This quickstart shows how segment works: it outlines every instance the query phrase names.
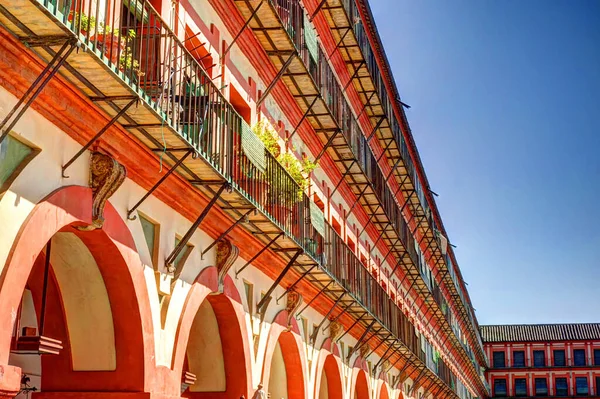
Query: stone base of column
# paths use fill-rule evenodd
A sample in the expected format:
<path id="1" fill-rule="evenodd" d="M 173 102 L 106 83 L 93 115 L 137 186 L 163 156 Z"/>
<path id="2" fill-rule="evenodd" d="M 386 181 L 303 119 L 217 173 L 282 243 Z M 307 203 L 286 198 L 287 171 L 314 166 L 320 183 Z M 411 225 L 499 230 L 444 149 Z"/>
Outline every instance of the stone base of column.
<path id="1" fill-rule="evenodd" d="M 0 365 L 0 399 L 9 398 L 13 399 L 20 390 L 21 382 L 21 368 L 9 365 Z"/>

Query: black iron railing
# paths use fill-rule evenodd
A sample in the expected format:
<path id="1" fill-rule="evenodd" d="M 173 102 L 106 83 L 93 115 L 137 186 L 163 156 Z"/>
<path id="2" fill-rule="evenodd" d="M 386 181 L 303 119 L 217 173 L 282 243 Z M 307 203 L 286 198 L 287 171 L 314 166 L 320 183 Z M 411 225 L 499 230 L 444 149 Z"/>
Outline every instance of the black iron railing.
<path id="1" fill-rule="evenodd" d="M 109 0 L 103 3 L 97 2 L 50 0 L 35 0 L 46 7 L 52 14 L 72 31 L 88 49 L 94 53 L 162 118 L 164 129 L 173 129 L 216 171 L 249 201 L 276 224 L 308 254 L 315 260 L 366 309 L 409 348 L 415 354 L 420 353 L 419 342 L 414 327 L 376 279 L 330 226 L 326 224 L 324 238 L 310 222 L 311 201 L 285 169 L 270 153 L 264 151 L 264 162 L 258 162 L 246 153 L 243 144 L 244 137 L 251 129 L 211 80 L 199 61 L 186 48 L 146 0 Z M 375 159 L 357 125 L 327 62 L 316 63 L 314 59 L 306 58 L 314 75 L 328 94 L 328 103 L 332 108 L 359 162 L 370 178 L 389 218 L 394 223 L 410 254 L 414 257 L 413 239 L 397 207 Z M 276 4 L 292 37 L 298 37 L 298 46 L 302 46 L 304 15 L 295 0 L 277 0 Z M 302 51 L 303 57 L 313 57 L 307 51 Z M 282 10 L 291 7 L 287 14 Z"/>

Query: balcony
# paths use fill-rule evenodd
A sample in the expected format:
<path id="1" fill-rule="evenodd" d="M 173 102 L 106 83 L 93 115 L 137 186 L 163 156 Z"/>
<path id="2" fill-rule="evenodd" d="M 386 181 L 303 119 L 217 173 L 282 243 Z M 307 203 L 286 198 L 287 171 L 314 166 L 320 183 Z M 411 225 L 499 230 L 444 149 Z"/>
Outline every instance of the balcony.
<path id="1" fill-rule="evenodd" d="M 341 306 L 365 330 L 364 339 L 385 348 L 388 360 L 397 355 L 443 393 L 454 396 L 453 391 L 419 360 L 414 328 L 388 294 L 329 225 L 320 233 L 311 221 L 311 202 L 284 168 L 266 151 L 257 151 L 249 126 L 226 100 L 199 63 L 186 49 L 156 11 L 145 1 L 112 0 L 102 4 L 53 0 L 12 0 L 0 6 L 0 22 L 49 65 L 48 71 L 58 71 L 133 136 L 163 159 L 164 166 L 176 171 L 201 192 L 235 221 L 247 220 L 240 225 L 288 263 L 280 277 L 288 272 L 311 283 L 332 301 Z M 347 169 L 359 168 L 358 163 L 342 157 L 342 145 L 350 149 L 345 133 L 332 141 L 342 161 L 357 164 Z M 119 10 L 119 15 L 111 14 L 111 10 Z M 331 127 L 338 123 L 332 118 Z"/>
<path id="2" fill-rule="evenodd" d="M 385 141 L 391 138 L 396 142 L 384 148 L 392 169 L 395 158 L 400 152 L 403 162 L 396 170 L 396 177 L 403 190 L 404 197 L 411 199 L 409 207 L 414 218 L 419 219 L 418 223 L 421 234 L 427 238 L 435 257 L 437 266 L 443 274 L 443 278 L 454 299 L 460 297 L 460 308 L 466 324 L 470 326 L 473 335 L 479 345 L 477 349 L 480 360 L 485 364 L 485 356 L 481 339 L 470 306 L 464 297 L 462 290 L 456 281 L 446 271 L 454 275 L 452 263 L 446 259 L 436 240 L 437 228 L 424 191 L 427 187 L 422 187 L 406 143 L 400 129 L 402 122 L 397 119 L 394 113 L 394 102 L 399 102 L 399 99 L 390 99 L 380 70 L 376 58 L 375 52 L 372 48 L 359 11 L 359 7 L 355 0 L 326 0 L 320 9 L 332 31 L 335 42 L 338 43 L 339 51 L 345 61 L 354 85 L 374 125 L 382 114 L 386 117 L 385 122 L 381 123 L 377 137 Z M 401 105 L 399 110 L 403 113 Z M 407 124 L 404 128 L 409 129 Z"/>
<path id="3" fill-rule="evenodd" d="M 294 97 L 305 118 L 309 121 L 324 147 L 323 152 L 328 154 L 337 166 L 343 177 L 333 191 L 337 190 L 342 181 L 346 182 L 357 198 L 355 205 L 360 204 L 366 211 L 390 251 L 383 260 L 383 264 L 392 254 L 398 266 L 402 266 L 407 275 L 407 281 L 417 294 L 425 299 L 425 306 L 436 318 L 466 364 L 472 365 L 471 372 L 474 381 L 480 381 L 479 367 L 468 350 L 456 337 L 442 310 L 441 294 L 438 298 L 431 293 L 432 284 L 419 265 L 413 233 L 404 218 L 404 207 L 420 201 L 408 194 L 409 201 L 403 205 L 398 204 L 396 195 L 387 183 L 393 174 L 385 176 L 379 165 L 380 160 L 374 156 L 369 143 L 375 135 L 381 140 L 387 140 L 386 154 L 395 164 L 395 170 L 404 176 L 399 188 L 413 191 L 409 176 L 416 177 L 412 163 L 405 163 L 406 159 L 410 160 L 407 147 L 398 126 L 395 130 L 385 126 L 379 121 L 371 134 L 363 135 L 356 118 L 344 95 L 347 86 L 342 87 L 329 64 L 327 54 L 313 37 L 312 28 L 299 0 L 285 0 L 255 1 L 239 0 L 235 3 L 279 73 L 270 87 L 279 79 L 284 82 Z M 430 228 L 430 248 L 437 248 L 437 239 Z M 364 76 L 359 74 L 361 82 Z M 396 143 L 401 143 L 399 150 Z M 438 247 L 438 255 L 442 256 Z"/>

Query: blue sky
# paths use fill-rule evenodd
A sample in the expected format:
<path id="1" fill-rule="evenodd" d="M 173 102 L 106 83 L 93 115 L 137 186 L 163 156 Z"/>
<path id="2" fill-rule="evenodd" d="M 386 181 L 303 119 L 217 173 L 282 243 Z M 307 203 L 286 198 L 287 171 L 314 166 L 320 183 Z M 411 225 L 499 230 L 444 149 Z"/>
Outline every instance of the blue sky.
<path id="1" fill-rule="evenodd" d="M 371 0 L 371 6 L 403 100 L 411 106 L 407 113 L 432 189 L 440 195 L 437 201 L 451 242 L 457 245 L 456 254 L 481 324 L 514 323 L 600 322 L 600 2 L 591 0 L 568 1 L 412 0 Z"/>

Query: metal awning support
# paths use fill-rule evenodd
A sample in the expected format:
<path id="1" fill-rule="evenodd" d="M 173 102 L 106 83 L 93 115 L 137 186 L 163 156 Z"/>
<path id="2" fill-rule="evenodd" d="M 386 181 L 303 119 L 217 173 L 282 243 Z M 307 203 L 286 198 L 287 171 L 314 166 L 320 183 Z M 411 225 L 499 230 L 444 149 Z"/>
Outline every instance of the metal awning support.
<path id="1" fill-rule="evenodd" d="M 66 40 L 59 50 L 51 60 L 17 102 L 0 124 L 0 143 L 1 143 L 31 105 L 51 79 L 53 78 L 60 68 L 65 62 L 74 49 L 78 47 L 78 40 L 74 37 Z"/>
<path id="2" fill-rule="evenodd" d="M 375 135 L 376 132 L 379 128 L 385 119 L 385 116 L 382 116 L 376 124 L 369 136 L 367 138 L 367 144 L 370 143 L 370 142 Z"/>
<path id="3" fill-rule="evenodd" d="M 297 50 L 294 50 L 282 67 L 281 69 L 274 78 L 265 90 L 261 97 L 260 97 L 256 103 L 256 107 L 259 108 L 262 103 L 266 98 L 275 85 L 287 70 L 292 61 L 297 54 Z"/>
<path id="4" fill-rule="evenodd" d="M 369 97 L 367 99 L 367 101 L 366 101 L 358 115 L 357 114 L 356 120 L 360 119 L 361 116 L 368 106 L 370 106 L 371 99 L 375 96 L 376 92 L 377 91 L 373 91 Z"/>
<path id="5" fill-rule="evenodd" d="M 139 97 L 135 97 L 116 114 L 100 131 L 78 151 L 66 164 L 62 166 L 62 178 L 70 178 L 65 173 L 66 169 L 78 159 L 94 142 L 98 139 L 126 113 L 129 108 L 139 101 Z"/>
<path id="6" fill-rule="evenodd" d="M 254 10 L 250 16 L 245 22 L 241 29 L 240 30 L 233 39 L 232 41 L 222 54 L 220 58 L 221 58 L 222 62 L 224 62 L 226 56 L 237 41 L 241 35 L 249 25 L 256 15 L 263 4 L 265 0 L 262 0 Z"/>
<path id="7" fill-rule="evenodd" d="M 326 151 L 333 142 L 333 141 L 341 131 L 342 130 L 336 130 L 334 134 L 330 136 L 330 137 L 325 145 L 321 150 L 315 159 L 314 163 L 317 163 L 320 159 L 325 153 Z"/>
<path id="8" fill-rule="evenodd" d="M 150 190 L 127 212 L 127 219 L 133 221 L 138 217 L 132 214 L 160 185 L 177 169 L 193 151 L 192 149 L 187 149 L 185 154 L 168 170 Z"/>
<path id="9" fill-rule="evenodd" d="M 411 396 L 413 392 L 419 381 L 423 375 L 423 374 L 427 368 L 428 367 L 423 367 L 423 368 L 420 373 L 414 381 L 412 386 L 408 393 L 408 396 Z"/>
<path id="10" fill-rule="evenodd" d="M 330 322 L 324 329 L 327 329 L 331 324 L 331 323 L 335 322 L 343 315 L 347 312 L 347 310 L 351 308 L 356 302 L 355 300 L 351 300 L 353 301 L 341 311 L 337 316 L 333 318 Z"/>
<path id="11" fill-rule="evenodd" d="M 312 14 L 309 18 L 309 21 L 312 22 L 312 21 L 320 11 L 324 5 L 327 1 L 328 0 L 322 0 L 318 5 L 314 12 Z"/>
<path id="12" fill-rule="evenodd" d="M 354 208 L 359 202 L 362 198 L 366 192 L 369 187 L 369 183 L 365 183 L 365 187 L 360 193 L 355 200 L 347 213 L 347 215 L 350 215 L 352 212 Z"/>
<path id="13" fill-rule="evenodd" d="M 368 352 L 369 353 L 364 357 L 367 358 L 383 345 L 388 342 L 390 337 L 393 337 L 393 334 L 389 334 L 387 337 L 380 341 L 381 342 Z M 373 369 L 374 371 L 384 358 L 397 340 L 395 338 L 391 340 L 394 341 L 388 348 L 380 359 L 380 360 Z"/>
<path id="14" fill-rule="evenodd" d="M 326 290 L 330 285 L 334 283 L 334 280 L 332 280 L 322 288 L 307 304 L 303 307 L 301 311 L 297 313 L 296 318 L 297 318 L 314 302 L 322 293 L 326 291 Z"/>
<path id="15" fill-rule="evenodd" d="M 331 308 L 323 318 L 321 322 L 313 329 L 313 333 L 311 334 L 310 341 L 314 345 L 316 341 L 318 333 L 320 330 L 323 324 L 328 318 L 341 300 L 345 297 L 346 293 L 345 292 L 336 300 Z"/>
<path id="16" fill-rule="evenodd" d="M 276 299 L 277 304 L 278 303 L 280 299 L 284 296 L 290 291 L 294 289 L 298 283 L 306 277 L 317 265 L 316 264 L 312 266 L 306 271 L 289 287 Z"/>
<path id="17" fill-rule="evenodd" d="M 381 207 L 381 205 L 378 205 L 374 212 L 371 215 L 360 232 L 357 237 L 360 238 L 365 231 L 369 224 L 376 215 L 379 210 Z"/>
<path id="18" fill-rule="evenodd" d="M 365 63 L 365 61 L 364 60 L 359 63 L 349 80 L 343 88 L 342 90 L 342 94 L 346 93 L 345 92 L 352 82 L 358 75 L 358 73 L 362 67 Z"/>
<path id="19" fill-rule="evenodd" d="M 339 341 L 355 326 L 362 320 L 364 316 L 368 315 L 368 311 L 365 311 L 347 330 L 338 338 L 338 342 Z"/>
<path id="20" fill-rule="evenodd" d="M 394 337 L 392 345 L 391 343 L 388 348 L 381 357 L 372 370 L 376 370 L 388 357 L 387 356 L 389 352 L 399 340 L 395 338 Z M 385 342 L 386 344 L 389 339 L 389 337 L 385 337 L 387 338 L 381 342 L 376 348 L 371 351 L 370 352 L 366 357 L 370 356 L 373 353 Z M 390 356 L 394 354 L 397 351 L 395 351 L 390 354 Z M 393 333 L 389 335 L 393 336 Z"/>
<path id="21" fill-rule="evenodd" d="M 371 250 L 369 254 L 371 258 L 373 250 L 376 248 L 379 241 L 383 236 L 386 232 L 389 226 L 392 224 L 390 220 L 389 223 L 388 221 L 383 229 L 382 227 L 382 230 L 377 239 L 373 245 Z"/>
<path id="22" fill-rule="evenodd" d="M 188 243 L 192 236 L 208 214 L 209 212 L 216 203 L 222 193 L 229 184 L 224 182 L 220 187 L 207 205 L 203 210 L 197 219 L 186 233 L 178 244 L 164 262 L 170 269 L 175 260 Z"/>
<path id="23" fill-rule="evenodd" d="M 375 323 L 376 322 L 375 318 L 368 326 L 355 345 L 352 349 L 348 354 L 346 360 L 347 361 L 349 361 L 351 357 L 362 345 L 366 337 Z"/>
<path id="24" fill-rule="evenodd" d="M 263 297 L 256 306 L 257 313 L 261 313 L 262 307 L 266 304 L 271 300 L 271 295 L 275 289 L 279 284 L 283 278 L 288 272 L 296 261 L 297 259 L 303 252 L 302 250 L 298 249 L 292 257 L 286 266 L 275 280 Z"/>
<path id="25" fill-rule="evenodd" d="M 320 97 L 320 95 L 316 95 L 314 99 L 310 105 L 302 116 L 299 122 L 297 123 L 289 137 L 286 139 L 290 142 L 293 137 L 302 123 L 303 123 L 306 118 L 311 111 L 314 105 Z"/>
<path id="26" fill-rule="evenodd" d="M 245 265 L 235 272 L 236 277 L 255 260 L 274 243 L 276 242 L 276 240 L 280 238 L 285 233 L 279 233 L 267 244 L 256 254 L 248 261 L 247 261 Z"/>
<path id="27" fill-rule="evenodd" d="M 357 161 L 355 160 L 353 160 L 349 167 L 347 169 L 342 176 L 339 181 L 336 185 L 333 191 L 329 194 L 329 198 L 328 198 L 330 201 L 333 195 L 337 190 L 341 184 L 344 180 L 347 175 L 351 173 L 350 172 L 351 169 Z"/>
<path id="28" fill-rule="evenodd" d="M 352 31 L 352 29 L 353 28 L 349 27 L 344 34 L 343 34 L 338 42 L 334 48 L 328 55 L 326 59 L 329 60 L 340 46 L 343 42 L 348 33 Z"/>
<path id="29" fill-rule="evenodd" d="M 216 239 L 205 249 L 202 251 L 201 255 L 201 259 L 203 259 L 204 255 L 211 249 L 220 241 L 226 237 L 239 223 L 243 222 L 248 219 L 248 218 L 250 214 L 251 213 L 255 211 L 254 209 L 250 209 L 245 213 L 229 227 Z"/>

